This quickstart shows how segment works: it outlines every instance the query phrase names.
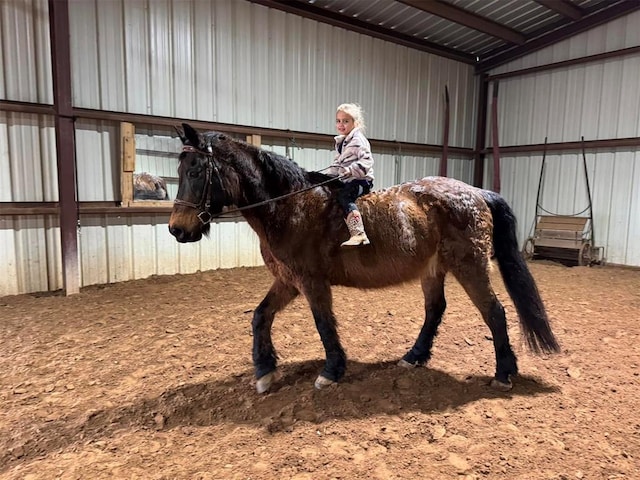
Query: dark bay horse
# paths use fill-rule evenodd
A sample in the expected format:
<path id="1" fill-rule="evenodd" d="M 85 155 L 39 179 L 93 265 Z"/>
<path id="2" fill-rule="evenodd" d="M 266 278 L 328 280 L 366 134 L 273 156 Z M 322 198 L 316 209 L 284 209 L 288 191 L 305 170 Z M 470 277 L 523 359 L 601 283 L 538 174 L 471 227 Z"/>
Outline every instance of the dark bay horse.
<path id="1" fill-rule="evenodd" d="M 533 352 L 558 352 L 559 345 L 552 331 L 535 282 L 517 247 L 514 214 L 501 196 L 449 178 L 429 177 L 368 194 L 357 201 L 372 244 L 346 250 L 339 245 L 349 236 L 340 207 L 332 193 L 331 183 L 314 186 L 330 178 L 316 172 L 308 172 L 287 158 L 215 132 L 199 133 L 185 123 L 180 133 L 184 147 L 179 159 L 179 187 L 169 224 L 170 231 L 179 242 L 195 242 L 208 232 L 211 218 L 230 206 L 242 209 L 242 214 L 258 236 L 264 262 L 274 276 L 273 285 L 253 313 L 253 355 L 258 393 L 266 392 L 276 379 L 277 356 L 272 341 L 271 330 L 275 315 L 300 294 L 306 297 L 326 353 L 325 366 L 314 384 L 318 389 L 340 380 L 346 370 L 346 356 L 340 341 L 332 305 L 332 284 L 370 289 L 420 279 L 425 300 L 425 321 L 414 345 L 398 363 L 407 368 L 425 364 L 430 357 L 432 344 L 446 307 L 444 288 L 445 275 L 450 272 L 456 277 L 481 313 L 492 334 L 496 358 L 496 373 L 491 383 L 496 389 L 507 390 L 512 387 L 511 376 L 517 374 L 517 362 L 509 341 L 505 313 L 490 283 L 491 254 L 495 255 L 505 284 L 518 312 L 522 333 Z"/>

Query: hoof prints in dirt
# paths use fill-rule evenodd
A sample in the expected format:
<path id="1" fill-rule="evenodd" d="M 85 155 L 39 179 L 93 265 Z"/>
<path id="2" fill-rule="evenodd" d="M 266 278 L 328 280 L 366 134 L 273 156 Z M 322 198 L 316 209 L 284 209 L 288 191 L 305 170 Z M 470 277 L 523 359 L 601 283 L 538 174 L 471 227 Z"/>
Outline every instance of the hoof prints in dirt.
<path id="1" fill-rule="evenodd" d="M 207 426 L 222 423 L 255 424 L 272 433 L 291 430 L 297 422 L 320 423 L 327 419 L 349 419 L 411 411 L 431 412 L 444 411 L 483 398 L 491 398 L 503 395 L 490 388 L 488 377 L 470 377 L 460 380 L 440 371 L 423 368 L 410 371 L 397 367 L 395 362 L 368 364 L 350 361 L 348 374 L 341 383 L 320 392 L 313 388 L 314 375 L 319 369 L 320 362 L 307 362 L 284 366 L 282 378 L 268 395 L 255 394 L 253 375 L 249 371 L 224 381 L 185 385 L 168 391 L 154 399 L 144 399 L 135 404 L 78 414 L 75 418 L 67 418 L 19 429 L 23 434 L 19 437 L 12 437 L 11 431 L 0 432 L 0 437 L 7 440 L 1 451 L 0 464 L 7 466 L 50 453 L 76 443 L 88 443 L 109 437 L 119 430 L 165 430 L 183 426 Z M 557 388 L 544 385 L 526 377 L 518 377 L 511 395 L 532 396 L 554 392 Z"/>

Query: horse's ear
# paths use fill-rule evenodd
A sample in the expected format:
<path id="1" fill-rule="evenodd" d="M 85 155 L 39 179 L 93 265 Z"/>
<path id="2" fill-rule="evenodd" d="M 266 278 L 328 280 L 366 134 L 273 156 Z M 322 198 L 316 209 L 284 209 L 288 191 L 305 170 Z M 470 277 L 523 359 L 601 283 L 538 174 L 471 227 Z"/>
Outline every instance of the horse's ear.
<path id="1" fill-rule="evenodd" d="M 184 131 L 180 130 L 180 128 L 176 126 L 174 126 L 174 128 L 183 144 L 185 144 L 187 140 L 186 136 L 184 135 Z"/>
<path id="2" fill-rule="evenodd" d="M 184 135 L 187 139 L 182 141 L 185 143 L 187 141 L 194 147 L 198 148 L 200 145 L 200 137 L 197 131 L 192 127 L 188 124 L 184 123 L 182 124 L 184 131 Z"/>

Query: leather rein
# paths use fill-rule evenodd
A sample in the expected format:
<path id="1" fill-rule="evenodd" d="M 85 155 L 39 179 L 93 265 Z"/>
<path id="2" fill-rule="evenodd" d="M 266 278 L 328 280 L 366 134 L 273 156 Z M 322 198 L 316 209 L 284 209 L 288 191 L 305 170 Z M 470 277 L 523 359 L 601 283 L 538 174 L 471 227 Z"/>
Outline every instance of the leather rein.
<path id="1" fill-rule="evenodd" d="M 212 190 L 214 173 L 222 187 L 222 181 L 219 169 L 213 159 L 213 153 L 210 148 L 206 151 L 199 149 L 189 145 L 184 145 L 181 152 L 194 153 L 198 153 L 208 158 L 205 174 L 205 184 L 200 202 L 197 204 L 176 198 L 173 204 L 194 208 L 200 212 L 196 215 L 202 224 L 208 224 L 215 218 L 219 217 L 224 214 L 235 213 L 254 208 L 278 201 L 335 181 L 342 177 L 335 177 L 283 195 L 259 202 L 240 207 L 215 214 L 210 213 Z"/>

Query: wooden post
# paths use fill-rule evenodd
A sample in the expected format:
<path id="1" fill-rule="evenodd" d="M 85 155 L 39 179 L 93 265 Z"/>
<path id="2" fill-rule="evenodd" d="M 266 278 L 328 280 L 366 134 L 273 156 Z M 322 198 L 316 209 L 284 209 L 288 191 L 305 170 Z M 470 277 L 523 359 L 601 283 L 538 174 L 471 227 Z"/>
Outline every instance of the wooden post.
<path id="1" fill-rule="evenodd" d="M 121 122 L 120 126 L 121 140 L 121 204 L 124 208 L 130 206 L 134 196 L 133 187 L 133 173 L 135 169 L 135 126 L 127 122 Z"/>
<path id="2" fill-rule="evenodd" d="M 261 148 L 261 135 L 253 134 L 249 135 L 247 135 L 246 139 L 247 143 L 248 143 L 259 148 Z"/>

